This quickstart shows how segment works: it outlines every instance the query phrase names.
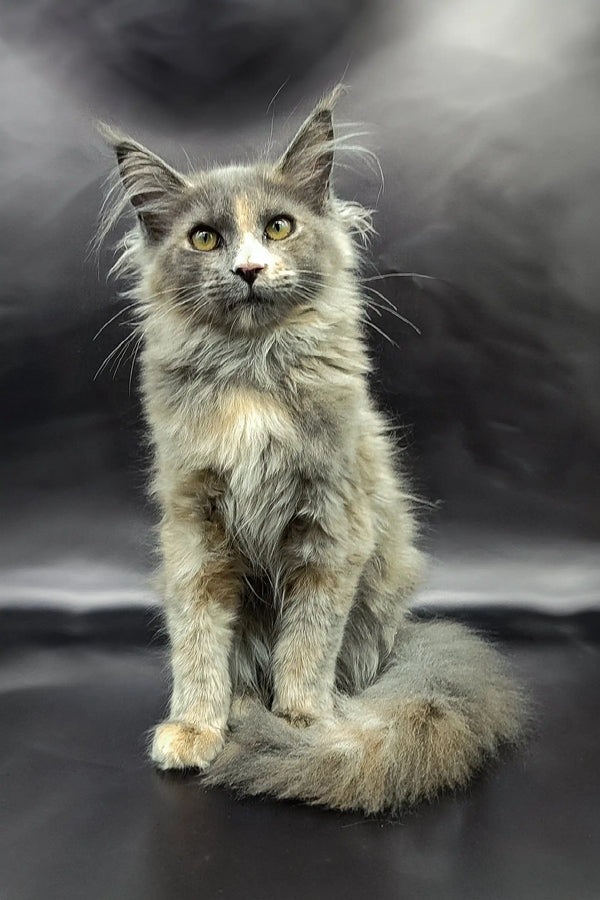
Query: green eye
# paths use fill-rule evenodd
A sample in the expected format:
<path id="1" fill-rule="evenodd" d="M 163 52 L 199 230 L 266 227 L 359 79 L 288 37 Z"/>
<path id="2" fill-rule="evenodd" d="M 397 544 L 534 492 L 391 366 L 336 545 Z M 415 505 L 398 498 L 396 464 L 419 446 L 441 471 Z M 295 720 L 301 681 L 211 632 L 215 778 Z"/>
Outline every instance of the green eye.
<path id="1" fill-rule="evenodd" d="M 190 242 L 195 249 L 201 251 L 211 251 L 215 249 L 220 245 L 221 239 L 219 235 L 215 230 L 201 226 L 193 230 L 190 234 L 189 238 Z"/>
<path id="2" fill-rule="evenodd" d="M 284 216 L 279 216 L 270 221 L 266 227 L 265 234 L 270 240 L 282 240 L 288 237 L 292 232 L 293 228 L 293 224 L 291 220 Z"/>

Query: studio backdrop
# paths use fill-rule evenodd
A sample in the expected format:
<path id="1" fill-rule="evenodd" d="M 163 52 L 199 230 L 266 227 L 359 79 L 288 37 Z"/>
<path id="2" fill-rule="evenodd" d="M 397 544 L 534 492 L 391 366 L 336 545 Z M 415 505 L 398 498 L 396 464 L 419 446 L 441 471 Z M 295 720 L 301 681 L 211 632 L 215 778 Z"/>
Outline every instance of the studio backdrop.
<path id="1" fill-rule="evenodd" d="M 91 605 L 156 603 L 149 585 L 156 514 L 144 496 L 148 459 L 137 389 L 137 346 L 118 283 L 108 277 L 118 228 L 96 253 L 92 246 L 113 157 L 96 131 L 95 122 L 104 119 L 147 144 L 179 168 L 248 159 L 267 150 L 274 159 L 316 100 L 339 80 L 349 85 L 336 110 L 338 136 L 345 136 L 333 177 L 336 193 L 374 208 L 376 230 L 361 271 L 370 307 L 368 333 L 375 370 L 371 388 L 391 417 L 420 503 L 423 540 L 434 561 L 420 603 L 507 603 L 578 608 L 590 603 L 597 581 L 600 417 L 599 378 L 600 81 L 597 54 L 600 8 L 588 0 L 511 2 L 324 0 L 138 3 L 29 1 L 1 4 L 0 69 L 0 157 L 2 438 L 1 605 Z"/>

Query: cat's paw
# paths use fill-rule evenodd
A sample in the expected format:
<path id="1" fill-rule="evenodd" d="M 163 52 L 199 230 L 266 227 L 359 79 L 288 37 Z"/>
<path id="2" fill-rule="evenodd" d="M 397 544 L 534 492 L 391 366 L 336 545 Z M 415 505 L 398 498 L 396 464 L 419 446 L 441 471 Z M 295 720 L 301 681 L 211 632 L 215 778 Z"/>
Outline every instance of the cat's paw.
<path id="1" fill-rule="evenodd" d="M 154 763 L 162 770 L 185 769 L 191 768 L 206 769 L 218 753 L 222 749 L 224 741 L 223 736 L 220 730 L 207 726 L 197 728 L 182 721 L 170 720 L 160 723 L 155 730 L 150 754 Z"/>

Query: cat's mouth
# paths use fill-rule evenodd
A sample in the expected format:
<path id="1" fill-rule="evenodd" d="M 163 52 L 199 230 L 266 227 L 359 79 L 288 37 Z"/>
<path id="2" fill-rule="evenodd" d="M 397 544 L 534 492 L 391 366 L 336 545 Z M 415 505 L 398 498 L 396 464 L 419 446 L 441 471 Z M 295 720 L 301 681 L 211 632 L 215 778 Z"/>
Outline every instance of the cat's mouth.
<path id="1" fill-rule="evenodd" d="M 244 330 L 268 329 L 277 325 L 285 316 L 290 306 L 290 298 L 279 290 L 273 285 L 261 284 L 243 285 L 239 284 L 232 288 L 228 297 L 224 298 L 225 302 L 223 312 L 224 322 L 232 327 Z"/>
<path id="2" fill-rule="evenodd" d="M 254 285 L 248 285 L 243 295 L 236 298 L 231 305 L 239 308 L 241 306 L 249 307 L 265 305 L 273 302 L 263 291 L 259 290 L 258 291 Z"/>
<path id="3" fill-rule="evenodd" d="M 249 287 L 246 299 L 246 303 L 249 303 L 250 305 L 261 304 L 268 301 L 263 294 L 256 290 L 253 286 L 249 286 Z"/>

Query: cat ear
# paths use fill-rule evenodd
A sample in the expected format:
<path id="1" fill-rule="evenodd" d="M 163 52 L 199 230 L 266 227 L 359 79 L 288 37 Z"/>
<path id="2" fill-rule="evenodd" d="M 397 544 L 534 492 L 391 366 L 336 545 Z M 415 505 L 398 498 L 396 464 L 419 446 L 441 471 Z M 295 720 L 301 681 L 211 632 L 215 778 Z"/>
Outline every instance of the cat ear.
<path id="1" fill-rule="evenodd" d="M 330 182 L 334 151 L 333 146 L 334 134 L 332 118 L 332 111 L 336 101 L 343 88 L 339 85 L 321 101 L 306 120 L 276 166 L 276 171 L 302 193 L 307 203 L 317 212 L 321 212 L 329 195 Z"/>
<path id="2" fill-rule="evenodd" d="M 150 241 L 157 241 L 165 234 L 174 203 L 183 193 L 187 186 L 183 177 L 160 158 L 137 142 L 101 123 L 98 127 L 103 136 L 113 148 L 117 158 L 119 173 L 125 194 L 135 209 L 142 229 Z"/>

